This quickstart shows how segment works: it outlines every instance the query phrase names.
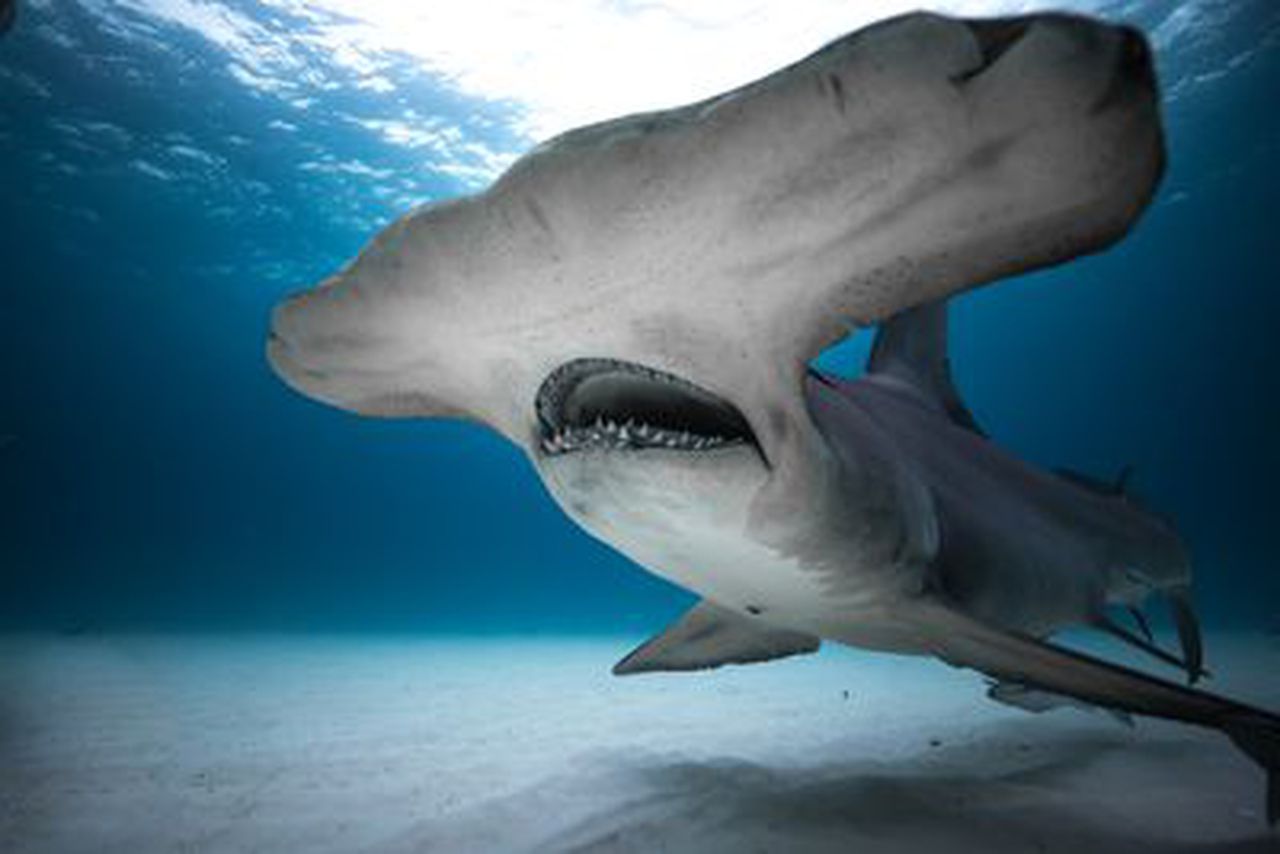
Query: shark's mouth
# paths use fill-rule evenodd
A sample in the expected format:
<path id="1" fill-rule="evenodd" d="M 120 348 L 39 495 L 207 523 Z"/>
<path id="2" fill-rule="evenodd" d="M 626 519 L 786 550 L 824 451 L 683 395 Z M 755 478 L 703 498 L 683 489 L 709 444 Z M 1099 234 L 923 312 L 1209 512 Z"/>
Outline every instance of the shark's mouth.
<path id="1" fill-rule="evenodd" d="M 598 358 L 585 358 L 567 362 L 550 373 L 539 389 L 535 403 L 542 450 L 549 456 L 588 450 L 631 451 L 650 449 L 702 452 L 737 445 L 757 446 L 754 434 L 739 410 L 727 401 L 678 376 L 629 362 Z"/>

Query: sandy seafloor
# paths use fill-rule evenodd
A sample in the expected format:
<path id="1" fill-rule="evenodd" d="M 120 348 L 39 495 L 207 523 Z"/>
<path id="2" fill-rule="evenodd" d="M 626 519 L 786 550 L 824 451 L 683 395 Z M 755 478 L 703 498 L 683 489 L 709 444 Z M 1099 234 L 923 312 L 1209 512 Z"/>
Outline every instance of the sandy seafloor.
<path id="1" fill-rule="evenodd" d="M 608 667 L 627 651 L 633 639 L 190 636 L 85 636 L 0 638 L 0 850 L 7 852 L 119 851 L 599 851 L 1082 852 L 1280 851 L 1280 831 L 1267 831 L 1261 815 L 1263 775 L 1217 734 L 1146 719 L 1131 731 L 1098 714 L 1068 710 L 1035 716 L 986 701 L 979 676 L 933 662 L 828 647 L 817 656 L 706 673 L 611 678 Z M 1217 690 L 1280 708 L 1280 642 L 1263 635 L 1213 635 L 1207 641 Z"/>

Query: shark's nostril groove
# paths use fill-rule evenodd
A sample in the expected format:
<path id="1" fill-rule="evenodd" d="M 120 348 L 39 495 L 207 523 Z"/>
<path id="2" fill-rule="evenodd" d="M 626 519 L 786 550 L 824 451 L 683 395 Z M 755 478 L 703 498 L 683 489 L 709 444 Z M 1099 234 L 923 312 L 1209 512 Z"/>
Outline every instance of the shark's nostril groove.
<path id="1" fill-rule="evenodd" d="M 1030 25 L 1028 18 L 1001 18 L 966 22 L 975 39 L 982 54 L 981 63 L 975 67 L 952 77 L 953 82 L 963 83 L 979 75 L 994 65 L 1026 32 Z"/>

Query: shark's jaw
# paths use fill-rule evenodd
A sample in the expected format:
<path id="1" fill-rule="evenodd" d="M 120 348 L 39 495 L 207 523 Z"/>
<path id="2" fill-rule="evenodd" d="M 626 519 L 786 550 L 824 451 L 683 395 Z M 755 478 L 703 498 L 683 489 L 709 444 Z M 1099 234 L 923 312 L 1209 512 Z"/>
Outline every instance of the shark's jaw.
<path id="1" fill-rule="evenodd" d="M 534 399 L 532 433 L 527 450 L 548 491 L 569 517 L 594 536 L 673 583 L 745 608 L 759 601 L 787 601 L 785 590 L 765 597 L 756 590 L 759 578 L 785 578 L 780 559 L 767 547 L 741 535 L 748 528 L 753 505 L 774 476 L 759 440 L 739 405 L 685 376 L 644 363 L 612 357 L 573 358 L 546 373 Z"/>
<path id="2" fill-rule="evenodd" d="M 682 377 L 634 362 L 608 358 L 578 358 L 560 365 L 541 382 L 536 398 L 537 447 L 549 457 L 590 451 L 634 453 L 656 450 L 697 454 L 744 445 L 759 450 L 759 444 L 746 418 L 731 402 Z"/>

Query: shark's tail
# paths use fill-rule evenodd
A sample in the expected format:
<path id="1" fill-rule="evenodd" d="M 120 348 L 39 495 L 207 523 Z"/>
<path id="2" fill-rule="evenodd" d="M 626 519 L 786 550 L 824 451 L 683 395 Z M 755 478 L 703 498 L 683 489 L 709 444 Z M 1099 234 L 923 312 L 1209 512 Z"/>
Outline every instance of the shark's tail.
<path id="1" fill-rule="evenodd" d="M 1280 821 L 1280 725 L 1273 715 L 1261 717 L 1243 715 L 1225 723 L 1222 728 L 1236 745 L 1262 768 L 1267 776 L 1267 816 L 1270 824 L 1275 825 Z"/>
<path id="2" fill-rule="evenodd" d="M 973 668 L 1000 680 L 1081 700 L 1113 710 L 1177 720 L 1223 731 L 1267 776 L 1267 816 L 1270 824 L 1280 823 L 1280 715 L 1202 690 L 1183 686 L 1048 643 L 1028 635 L 991 625 L 938 602 L 916 610 L 916 626 L 925 644 L 935 655 L 956 666 Z"/>

